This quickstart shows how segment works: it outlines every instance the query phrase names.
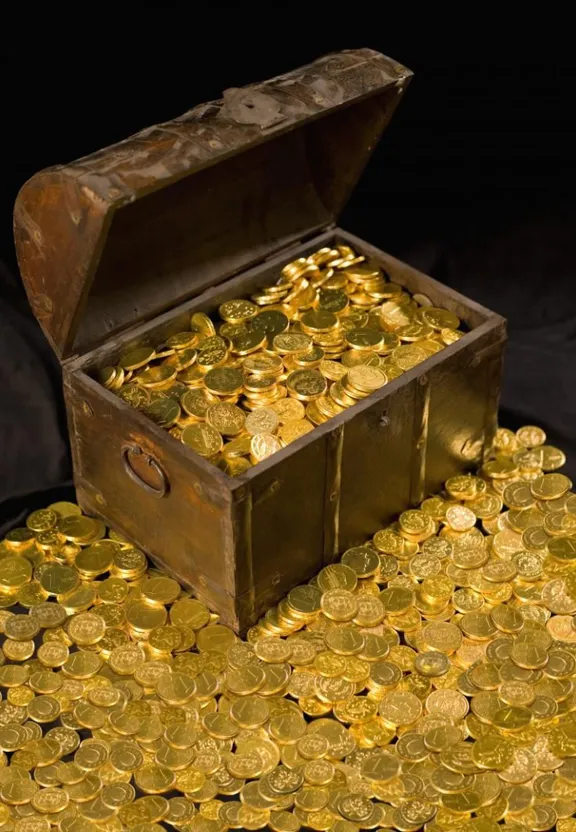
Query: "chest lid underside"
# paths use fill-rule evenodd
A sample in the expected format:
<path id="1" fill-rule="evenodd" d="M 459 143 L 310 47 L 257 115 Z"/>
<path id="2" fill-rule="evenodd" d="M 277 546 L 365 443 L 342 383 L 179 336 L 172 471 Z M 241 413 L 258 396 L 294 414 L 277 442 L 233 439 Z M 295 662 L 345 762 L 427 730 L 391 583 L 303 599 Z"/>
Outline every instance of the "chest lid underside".
<path id="1" fill-rule="evenodd" d="M 262 83 L 226 90 L 222 99 L 197 106 L 176 119 L 146 129 L 121 142 L 68 165 L 52 167 L 37 174 L 22 187 L 15 206 L 14 231 L 19 264 L 30 303 L 57 355 L 62 359 L 89 350 L 136 323 L 147 320 L 225 280 L 295 242 L 333 225 L 350 195 L 411 77 L 411 71 L 370 48 L 333 53 L 297 70 Z"/>

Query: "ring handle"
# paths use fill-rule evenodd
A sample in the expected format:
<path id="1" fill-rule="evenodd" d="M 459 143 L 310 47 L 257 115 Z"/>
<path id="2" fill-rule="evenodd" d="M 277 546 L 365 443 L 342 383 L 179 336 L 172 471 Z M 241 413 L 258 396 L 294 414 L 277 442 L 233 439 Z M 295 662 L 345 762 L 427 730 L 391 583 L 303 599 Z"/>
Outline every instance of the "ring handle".
<path id="1" fill-rule="evenodd" d="M 169 490 L 169 482 L 166 474 L 161 466 L 155 458 L 146 452 L 138 445 L 127 444 L 122 446 L 121 455 L 124 468 L 126 472 L 133 482 L 142 488 L 149 494 L 159 499 L 165 496 Z M 138 458 L 144 466 L 148 466 L 153 472 L 159 483 L 159 486 L 152 485 L 144 479 L 133 466 L 131 462 L 131 456 Z"/>

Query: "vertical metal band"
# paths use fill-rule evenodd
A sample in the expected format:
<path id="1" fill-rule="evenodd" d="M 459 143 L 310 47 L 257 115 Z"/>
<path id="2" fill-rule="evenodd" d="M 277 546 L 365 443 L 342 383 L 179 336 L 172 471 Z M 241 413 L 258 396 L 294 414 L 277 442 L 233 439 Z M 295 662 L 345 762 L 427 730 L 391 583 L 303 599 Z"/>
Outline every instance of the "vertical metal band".
<path id="1" fill-rule="evenodd" d="M 240 597 L 241 601 L 243 619 L 252 618 L 255 604 L 255 591 L 253 561 L 252 532 L 253 498 L 251 488 L 247 486 L 235 494 L 236 498 L 232 505 L 233 527 L 234 538 L 231 542 L 229 554 L 226 559 L 228 567 L 236 573 L 236 587 L 248 586 L 248 589 L 235 599 L 234 603 L 238 605 Z M 237 607 L 236 614 L 239 615 L 240 611 Z"/>
<path id="2" fill-rule="evenodd" d="M 327 564 L 334 561 L 339 552 L 339 528 L 343 450 L 344 434 L 344 425 L 340 425 L 327 436 L 327 451 L 324 508 L 324 540 L 323 563 Z"/>
<path id="3" fill-rule="evenodd" d="M 414 423 L 412 465 L 410 483 L 410 501 L 412 505 L 420 505 L 426 494 L 426 458 L 428 438 L 429 411 L 430 405 L 430 382 L 427 375 L 423 375 L 415 381 L 414 408 Z"/>
<path id="4" fill-rule="evenodd" d="M 484 369 L 486 376 L 486 406 L 484 426 L 483 460 L 486 461 L 490 454 L 494 438 L 498 425 L 498 410 L 503 369 L 503 344 L 500 343 L 494 346 L 498 351 L 497 355 L 487 360 Z"/>

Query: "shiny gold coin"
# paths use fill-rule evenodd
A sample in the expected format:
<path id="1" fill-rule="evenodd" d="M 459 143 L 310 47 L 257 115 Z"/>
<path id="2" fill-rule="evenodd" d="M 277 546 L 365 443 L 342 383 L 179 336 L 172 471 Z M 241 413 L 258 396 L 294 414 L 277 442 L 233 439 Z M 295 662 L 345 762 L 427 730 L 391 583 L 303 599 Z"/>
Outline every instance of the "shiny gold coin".
<path id="1" fill-rule="evenodd" d="M 154 358 L 155 352 L 153 348 L 144 346 L 133 350 L 125 354 L 121 357 L 119 362 L 120 366 L 126 370 L 135 370 L 145 366 Z"/>
<path id="2" fill-rule="evenodd" d="M 55 522 L 66 542 L 60 550 L 47 542 L 55 527 L 19 535 L 1 549 L 0 566 L 9 564 L 3 580 L 17 586 L 1 591 L 6 603 L 0 614 L 3 650 L 11 664 L 0 665 L 0 751 L 9 765 L 0 766 L 0 820 L 22 832 L 42 832 L 54 819 L 68 832 L 83 832 L 82 823 L 121 824 L 136 829 L 164 823 L 201 828 L 214 823 L 251 828 L 319 828 L 348 832 L 348 828 L 451 829 L 462 824 L 480 832 L 495 832 L 499 824 L 543 831 L 554 826 L 568 832 L 574 805 L 576 734 L 572 727 L 576 595 L 571 534 L 561 533 L 560 518 L 571 514 L 571 494 L 536 498 L 531 489 L 538 478 L 519 465 L 513 481 L 501 487 L 469 475 L 449 479 L 444 496 L 429 499 L 374 536 L 373 545 L 357 543 L 262 617 L 243 643 L 203 605 L 155 568 L 121 536 L 66 508 Z M 518 437 L 499 434 L 502 459 L 517 454 Z M 539 439 L 527 431 L 524 443 Z M 502 515 L 501 492 L 508 509 Z"/>
<path id="3" fill-rule="evenodd" d="M 275 436 L 269 433 L 260 433 L 252 436 L 250 450 L 252 459 L 255 464 L 264 460 L 281 449 L 282 445 L 281 441 Z"/>
<path id="4" fill-rule="evenodd" d="M 243 411 L 238 407 L 232 404 L 224 403 L 219 403 L 210 406 L 207 410 L 206 415 L 206 424 L 218 431 L 223 436 L 235 436 L 242 432 L 245 426 L 246 418 Z"/>
<path id="5" fill-rule="evenodd" d="M 380 369 L 366 365 L 360 365 L 350 368 L 346 377 L 348 383 L 354 388 L 362 393 L 369 394 L 380 388 L 386 383 L 387 379 L 386 373 Z"/>
<path id="6" fill-rule="evenodd" d="M 99 534 L 100 526 L 99 521 L 88 517 L 71 514 L 61 518 L 58 522 L 58 529 L 70 542 L 83 544 L 87 542 L 94 542 L 94 540 L 104 536 L 104 533 Z"/>
<path id="7" fill-rule="evenodd" d="M 333 589 L 344 589 L 352 591 L 356 588 L 358 581 L 358 576 L 355 570 L 345 564 L 341 563 L 339 564 L 332 564 L 325 567 L 321 570 L 317 577 L 317 586 L 324 592 Z"/>
<path id="8" fill-rule="evenodd" d="M 369 546 L 359 546 L 347 550 L 342 556 L 341 560 L 343 565 L 352 569 L 356 574 L 358 578 L 367 578 L 377 574 L 380 569 L 380 559 L 377 553 Z"/>
<path id="9" fill-rule="evenodd" d="M 8 550 L 11 550 L 15 552 L 23 551 L 29 548 L 33 543 L 35 539 L 35 535 L 33 531 L 27 527 L 13 529 L 8 532 L 4 541 Z"/>
<path id="10" fill-rule="evenodd" d="M 281 425 L 301 421 L 305 415 L 305 407 L 299 400 L 292 398 L 286 398 L 274 403 L 270 405 L 270 409 L 275 412 Z"/>
<path id="11" fill-rule="evenodd" d="M 566 493 L 572 486 L 570 479 L 562 474 L 546 474 L 534 480 L 531 484 L 531 490 L 534 497 L 541 500 L 547 500 L 556 499 Z"/>
<path id="12" fill-rule="evenodd" d="M 328 388 L 327 381 L 319 371 L 311 370 L 297 370 L 289 375 L 286 382 L 289 395 L 301 401 L 311 401 L 325 394 Z"/>
<path id="13" fill-rule="evenodd" d="M 277 414 L 272 408 L 263 407 L 253 410 L 246 418 L 245 428 L 249 435 L 255 436 L 259 434 L 274 434 L 279 426 L 279 418 Z"/>
<path id="14" fill-rule="evenodd" d="M 428 357 L 426 352 L 417 345 L 408 344 L 397 347 L 391 352 L 391 360 L 399 369 L 406 372 L 412 369 L 416 366 L 424 361 Z"/>
<path id="15" fill-rule="evenodd" d="M 219 432 L 209 425 L 199 424 L 194 424 L 185 428 L 182 434 L 182 442 L 202 457 L 209 459 L 219 453 L 223 446 L 222 438 Z"/>

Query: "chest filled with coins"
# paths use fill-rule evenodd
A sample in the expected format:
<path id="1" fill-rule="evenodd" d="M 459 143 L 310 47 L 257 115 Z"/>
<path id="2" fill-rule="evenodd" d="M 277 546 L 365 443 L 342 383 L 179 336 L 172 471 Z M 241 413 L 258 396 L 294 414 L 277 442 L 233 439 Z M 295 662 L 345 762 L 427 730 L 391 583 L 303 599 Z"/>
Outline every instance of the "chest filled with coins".
<path id="1" fill-rule="evenodd" d="M 265 609 L 401 511 L 437 490 L 446 479 L 478 464 L 495 431 L 505 324 L 502 318 L 336 226 L 336 220 L 409 81 L 410 71 L 370 49 L 337 53 L 270 81 L 224 92 L 224 96 L 76 162 L 40 172 L 23 187 L 15 208 L 16 246 L 23 279 L 33 309 L 62 364 L 78 501 L 84 510 L 109 522 L 191 589 L 237 631 L 244 631 Z"/>

